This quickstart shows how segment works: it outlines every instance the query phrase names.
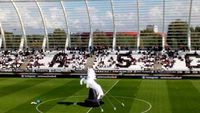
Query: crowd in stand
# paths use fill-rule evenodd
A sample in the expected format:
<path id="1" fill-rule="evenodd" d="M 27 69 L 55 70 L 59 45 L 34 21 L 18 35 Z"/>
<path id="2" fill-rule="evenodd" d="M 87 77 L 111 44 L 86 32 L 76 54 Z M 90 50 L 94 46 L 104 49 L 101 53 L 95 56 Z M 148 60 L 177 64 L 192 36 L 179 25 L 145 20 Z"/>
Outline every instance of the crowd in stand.
<path id="1" fill-rule="evenodd" d="M 19 54 L 21 53 L 16 53 L 15 51 L 11 52 L 13 51 L 2 51 L 4 52 L 0 53 L 0 68 L 3 69 L 15 69 L 20 67 L 25 59 L 25 57 L 21 55 Z"/>
<path id="2" fill-rule="evenodd" d="M 38 51 L 34 51 L 34 52 L 31 53 L 33 54 L 29 54 L 27 61 L 28 62 L 27 66 L 28 70 L 30 68 L 36 67 L 40 68 L 40 66 L 44 66 L 44 63 L 39 62 L 44 59 L 45 55 L 43 52 Z"/>
<path id="3" fill-rule="evenodd" d="M 94 48 L 89 48 L 87 51 L 86 48 L 68 48 L 68 51 L 48 51 L 44 52 L 41 50 L 29 50 L 27 49 L 23 51 L 17 52 L 19 51 L 11 51 L 5 50 L 0 53 L 0 69 L 9 69 L 13 70 L 20 69 L 25 69 L 29 70 L 36 69 L 59 69 L 80 70 L 84 70 L 86 66 L 87 62 L 87 58 L 93 55 L 95 56 L 93 67 L 97 70 L 111 69 L 115 70 L 116 69 L 131 69 L 136 70 L 155 69 L 155 65 L 160 66 L 159 69 L 164 70 L 175 69 L 179 66 L 184 63 L 187 68 L 191 70 L 193 68 L 200 68 L 200 65 L 191 65 L 191 62 L 195 60 L 190 57 L 200 58 L 200 56 L 197 52 L 193 53 L 187 54 L 187 52 L 174 51 L 170 50 L 162 51 L 158 48 L 154 48 L 146 50 L 136 51 L 132 51 L 128 49 L 122 52 L 119 48 L 115 51 L 113 51 L 107 47 L 96 47 Z"/>
<path id="4" fill-rule="evenodd" d="M 183 67 L 182 63 L 186 63 L 187 61 L 184 56 L 185 51 L 183 52 L 182 52 L 175 50 L 171 50 L 169 49 L 163 52 L 160 48 L 153 48 L 146 51 L 141 51 L 133 53 L 131 52 L 133 51 L 128 51 L 125 53 L 120 53 L 120 51 L 116 51 L 115 53 L 111 52 L 110 53 L 106 52 L 104 52 L 101 54 L 97 54 L 96 57 L 96 61 L 95 61 L 97 64 L 95 66 L 96 69 L 118 69 L 122 68 L 131 69 L 137 69 L 141 70 L 150 69 L 155 69 L 155 65 L 160 66 L 160 68 L 158 69 L 164 70 L 175 69 L 177 68 L 177 64 L 175 68 L 175 63 L 180 64 L 178 67 Z M 187 65 L 184 66 L 188 67 Z M 194 55 L 197 56 L 197 55 L 198 54 Z"/>
<path id="5" fill-rule="evenodd" d="M 86 64 L 87 57 L 85 53 L 86 52 L 80 52 L 76 53 L 78 52 L 67 53 L 69 54 L 65 53 L 59 52 L 61 53 L 56 54 L 53 58 L 51 62 L 49 63 L 49 67 L 53 67 L 56 64 L 58 64 L 58 67 L 70 68 L 75 70 L 79 70 L 84 69 L 84 67 Z"/>

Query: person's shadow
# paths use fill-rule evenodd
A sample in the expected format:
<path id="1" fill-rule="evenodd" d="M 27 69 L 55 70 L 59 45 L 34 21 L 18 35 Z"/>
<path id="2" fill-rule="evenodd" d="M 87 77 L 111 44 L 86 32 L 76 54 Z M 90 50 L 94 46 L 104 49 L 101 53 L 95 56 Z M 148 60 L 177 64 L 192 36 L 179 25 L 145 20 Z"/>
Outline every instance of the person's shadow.
<path id="1" fill-rule="evenodd" d="M 57 104 L 63 105 L 67 105 L 67 106 L 71 105 L 75 105 L 75 102 L 57 102 Z"/>
<path id="2" fill-rule="evenodd" d="M 95 106 L 91 104 L 87 104 L 84 102 L 57 102 L 57 104 L 69 106 L 72 105 L 78 105 L 84 107 L 95 107 Z M 100 105 L 105 104 L 102 102 L 100 102 Z M 97 105 L 96 107 L 98 107 Z"/>

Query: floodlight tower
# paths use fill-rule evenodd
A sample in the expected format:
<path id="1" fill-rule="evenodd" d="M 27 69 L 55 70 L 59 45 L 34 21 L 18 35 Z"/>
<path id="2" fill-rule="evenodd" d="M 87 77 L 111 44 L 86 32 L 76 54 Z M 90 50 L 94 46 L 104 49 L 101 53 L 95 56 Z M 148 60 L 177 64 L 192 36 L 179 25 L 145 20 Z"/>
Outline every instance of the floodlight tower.
<path id="1" fill-rule="evenodd" d="M 0 29 L 1 33 L 0 42 L 0 48 L 2 48 L 2 42 L 3 44 L 3 48 L 6 49 L 6 46 L 5 35 L 1 22 L 0 23 Z"/>
<path id="2" fill-rule="evenodd" d="M 162 29 L 162 44 L 163 52 L 165 50 L 166 36 L 164 32 L 165 32 L 165 0 L 163 0 L 163 21 L 162 26 L 163 24 Z"/>
<path id="3" fill-rule="evenodd" d="M 43 39 L 42 50 L 45 51 L 47 47 L 47 49 L 49 49 L 49 45 L 48 34 L 46 23 L 45 18 L 43 14 L 42 10 L 37 0 L 35 0 L 35 2 L 37 6 L 42 19 L 42 21 L 44 28 L 44 32 L 45 34 Z"/>
<path id="4" fill-rule="evenodd" d="M 87 12 L 89 23 L 90 31 L 89 42 L 88 47 L 90 47 L 88 48 L 93 47 L 93 32 L 92 25 L 91 18 L 88 5 L 88 1 L 86 0 L 84 0 L 85 2 Z"/>
<path id="5" fill-rule="evenodd" d="M 63 12 L 65 20 L 66 27 L 67 29 L 67 33 L 65 46 L 65 50 L 68 48 L 66 47 L 71 47 L 71 41 L 70 32 L 69 25 L 68 16 L 66 10 L 64 6 L 63 0 L 60 1 L 60 2 Z"/>
<path id="6" fill-rule="evenodd" d="M 14 1 L 15 0 L 11 0 L 13 7 L 14 7 L 19 19 L 22 31 L 23 34 L 22 35 L 20 44 L 19 49 L 19 51 L 22 51 L 25 45 L 25 48 L 27 48 L 27 40 L 26 33 L 24 25 L 23 20 L 20 13 L 18 8 Z"/>
<path id="7" fill-rule="evenodd" d="M 138 31 L 137 36 L 137 50 L 141 49 L 140 48 L 140 16 L 139 12 L 140 14 L 139 9 L 139 0 L 136 1 L 137 3 L 136 2 L 137 6 L 137 33 Z"/>
<path id="8" fill-rule="evenodd" d="M 111 7 L 113 20 L 113 38 L 112 49 L 115 50 L 116 48 L 116 23 L 115 19 L 114 6 L 113 0 L 110 0 Z"/>
<path id="9" fill-rule="evenodd" d="M 188 24 L 188 31 L 187 36 L 188 34 L 188 48 L 191 52 L 191 29 L 190 31 L 191 22 L 192 8 L 193 0 L 190 0 L 190 7 L 189 11 Z"/>

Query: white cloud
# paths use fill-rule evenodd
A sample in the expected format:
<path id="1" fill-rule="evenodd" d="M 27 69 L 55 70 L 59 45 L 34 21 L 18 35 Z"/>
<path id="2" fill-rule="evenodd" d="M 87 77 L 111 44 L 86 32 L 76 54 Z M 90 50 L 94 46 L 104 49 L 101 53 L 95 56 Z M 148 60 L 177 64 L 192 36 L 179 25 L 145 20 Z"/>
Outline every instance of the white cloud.
<path id="1" fill-rule="evenodd" d="M 161 19 L 163 14 L 162 13 L 162 7 L 156 7 L 158 6 L 151 8 L 148 13 L 148 16 L 151 18 L 155 19 L 156 18 Z"/>
<path id="2" fill-rule="evenodd" d="M 0 16 L 0 21 L 9 20 L 7 19 L 10 17 L 6 16 L 11 14 L 11 11 L 5 11 L 5 9 L 0 9 L 0 13 L 1 11 Z"/>

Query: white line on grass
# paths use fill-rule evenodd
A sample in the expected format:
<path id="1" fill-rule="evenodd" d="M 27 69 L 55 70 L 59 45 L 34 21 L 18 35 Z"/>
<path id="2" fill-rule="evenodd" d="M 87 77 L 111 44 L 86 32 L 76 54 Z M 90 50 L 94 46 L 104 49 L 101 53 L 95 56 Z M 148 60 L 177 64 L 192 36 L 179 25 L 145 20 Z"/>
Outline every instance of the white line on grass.
<path id="1" fill-rule="evenodd" d="M 119 96 L 115 96 L 113 97 L 122 98 L 133 99 L 138 101 L 146 103 L 149 107 L 147 108 L 149 109 L 145 109 L 147 110 L 140 112 L 142 113 L 146 113 L 151 110 L 152 106 L 151 103 L 145 100 L 137 98 L 129 97 Z"/>
<path id="2" fill-rule="evenodd" d="M 108 89 L 104 96 L 116 85 L 119 81 L 118 79 L 115 83 L 115 84 L 112 85 L 109 90 Z M 93 108 L 92 106 L 86 113 L 89 113 Z"/>
<path id="3" fill-rule="evenodd" d="M 152 106 L 151 103 L 145 100 L 137 98 L 130 97 L 120 96 L 114 96 L 112 97 L 121 98 L 132 99 L 142 102 L 146 103 L 149 107 L 147 108 L 149 109 L 145 109 L 147 110 L 140 112 L 142 113 L 146 113 L 151 110 Z M 75 96 L 63 97 L 52 99 L 47 100 L 41 103 L 36 106 L 36 110 L 40 113 L 45 113 L 43 112 L 40 110 L 39 111 L 39 106 L 41 106 L 41 105 L 51 101 L 53 101 L 66 98 L 70 98 L 74 97 L 78 98 L 79 97 L 84 97 L 88 95 L 81 95 L 79 96 Z M 118 81 L 104 94 L 106 94 L 120 81 Z M 94 108 L 91 107 L 88 111 L 87 113 L 88 113 Z"/>
<path id="4" fill-rule="evenodd" d="M 44 101 L 36 106 L 36 110 L 40 113 L 45 113 L 43 112 L 39 109 L 39 105 L 40 107 L 41 105 L 51 101 L 53 101 L 66 98 L 70 98 L 75 97 L 76 98 L 81 97 L 85 97 L 87 95 L 82 95 L 80 96 L 75 96 L 63 97 L 52 99 L 51 99 Z"/>
<path id="5" fill-rule="evenodd" d="M 140 101 L 144 102 L 149 105 L 149 108 L 146 110 L 140 113 L 145 113 L 151 110 L 152 106 L 151 103 L 145 100 L 136 98 L 134 99 Z"/>
<path id="6" fill-rule="evenodd" d="M 45 113 L 39 109 L 39 105 L 40 107 L 41 105 L 51 101 L 53 101 L 65 98 L 74 97 L 82 97 L 87 95 L 83 95 L 81 96 L 75 96 L 63 97 L 52 99 L 51 99 L 44 101 L 36 106 L 36 110 L 40 113 Z M 109 90 L 104 94 L 106 95 L 119 81 L 119 80 L 114 83 L 116 84 L 113 84 Z M 86 112 L 89 113 L 93 108 L 92 107 Z"/>

